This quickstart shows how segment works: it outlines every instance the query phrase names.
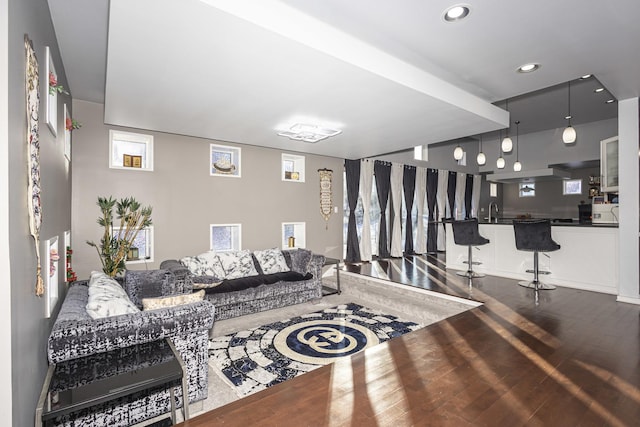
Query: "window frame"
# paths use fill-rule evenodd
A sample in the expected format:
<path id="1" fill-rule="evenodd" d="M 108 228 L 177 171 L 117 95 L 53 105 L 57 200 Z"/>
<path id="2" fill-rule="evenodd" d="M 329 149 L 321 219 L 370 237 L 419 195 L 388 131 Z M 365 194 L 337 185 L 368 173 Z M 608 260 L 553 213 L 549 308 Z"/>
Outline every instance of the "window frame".
<path id="1" fill-rule="evenodd" d="M 563 195 L 582 195 L 582 179 L 569 179 L 567 180 L 563 180 Z M 580 192 L 574 193 L 576 192 L 567 192 L 567 184 L 571 182 L 579 182 Z"/>
<path id="2" fill-rule="evenodd" d="M 281 235 L 281 243 L 283 249 L 294 249 L 288 246 L 288 237 L 290 236 L 285 235 L 285 227 L 290 225 L 294 225 L 294 230 L 295 244 L 294 248 L 306 248 L 306 222 L 299 222 L 289 221 L 287 222 L 282 222 Z"/>
<path id="3" fill-rule="evenodd" d="M 150 262 L 154 262 L 154 226 L 153 225 L 144 227 L 139 231 L 138 238 L 140 233 L 144 232 L 145 238 L 145 254 L 149 253 L 147 257 L 130 260 L 125 260 L 125 264 L 138 264 Z M 113 236 L 117 236 L 121 228 L 114 226 L 113 229 Z"/>
<path id="4" fill-rule="evenodd" d="M 229 252 L 238 251 L 242 250 L 242 224 L 238 223 L 229 223 L 225 224 L 210 224 L 209 228 L 210 244 L 209 246 L 211 251 L 222 252 Z M 214 249 L 213 230 L 215 228 L 221 228 L 226 227 L 235 228 L 235 231 L 231 230 L 232 236 L 232 247 L 229 249 L 220 250 Z M 233 243 L 237 240 L 237 247 L 233 247 Z M 237 233 L 237 238 L 234 239 L 233 232 Z"/>
<path id="5" fill-rule="evenodd" d="M 115 169 L 133 171 L 154 171 L 153 150 L 153 145 L 154 139 L 153 135 L 129 132 L 110 129 L 109 132 L 109 169 Z M 118 161 L 114 161 L 114 151 L 119 143 L 128 143 L 126 142 L 142 144 L 145 146 L 142 163 L 145 167 L 125 167 L 123 161 L 120 165 Z"/>

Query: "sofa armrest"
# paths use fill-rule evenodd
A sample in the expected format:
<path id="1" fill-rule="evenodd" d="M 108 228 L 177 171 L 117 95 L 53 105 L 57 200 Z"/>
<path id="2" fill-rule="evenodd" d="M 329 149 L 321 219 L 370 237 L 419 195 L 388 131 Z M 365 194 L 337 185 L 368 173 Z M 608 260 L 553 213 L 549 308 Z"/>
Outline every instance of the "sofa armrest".
<path id="1" fill-rule="evenodd" d="M 317 280 L 321 281 L 323 273 L 323 268 L 325 261 L 325 256 L 323 255 L 313 253 L 311 257 L 310 261 L 308 265 L 307 272 L 312 273 Z"/>
<path id="2" fill-rule="evenodd" d="M 130 299 L 138 308 L 142 308 L 141 300 L 144 298 L 152 298 L 184 293 L 180 283 L 176 283 L 175 277 L 169 270 L 160 269 L 158 270 L 128 270 L 122 282 L 121 282 Z"/>
<path id="3" fill-rule="evenodd" d="M 184 336 L 195 331 L 207 331 L 212 327 L 214 319 L 214 307 L 210 302 L 204 301 L 173 307 L 97 319 L 91 319 L 83 308 L 86 304 L 88 296 L 87 285 L 75 284 L 70 287 L 57 319 L 53 326 L 47 345 L 48 360 L 53 364 L 63 361 L 161 339 Z"/>
<path id="4" fill-rule="evenodd" d="M 181 289 L 180 293 L 189 293 L 193 291 L 193 283 L 192 276 L 189 270 L 178 261 L 176 260 L 166 260 L 161 262 L 160 269 L 164 269 L 170 271 L 174 275 L 174 279 L 176 284 L 176 288 Z"/>

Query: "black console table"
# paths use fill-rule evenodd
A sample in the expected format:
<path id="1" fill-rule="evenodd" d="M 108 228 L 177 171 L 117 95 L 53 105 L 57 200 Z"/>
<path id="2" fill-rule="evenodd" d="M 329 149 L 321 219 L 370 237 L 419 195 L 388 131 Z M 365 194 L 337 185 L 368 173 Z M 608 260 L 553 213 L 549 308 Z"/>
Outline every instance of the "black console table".
<path id="1" fill-rule="evenodd" d="M 45 380 L 36 411 L 36 427 L 49 425 L 59 416 L 69 414 L 98 405 L 106 404 L 119 398 L 146 391 L 151 392 L 168 388 L 170 394 L 172 423 L 176 422 L 176 403 L 173 390 L 175 386 L 182 386 L 183 400 L 183 413 L 185 421 L 189 417 L 187 380 L 185 367 L 179 354 L 169 339 L 146 343 L 50 365 Z"/>
<path id="2" fill-rule="evenodd" d="M 324 266 L 331 265 L 335 265 L 336 273 L 336 277 L 337 289 L 330 288 L 323 285 L 323 296 L 331 295 L 336 294 L 340 294 L 341 292 L 340 281 L 340 277 L 339 273 L 341 260 L 339 259 L 326 257 L 325 259 Z"/>

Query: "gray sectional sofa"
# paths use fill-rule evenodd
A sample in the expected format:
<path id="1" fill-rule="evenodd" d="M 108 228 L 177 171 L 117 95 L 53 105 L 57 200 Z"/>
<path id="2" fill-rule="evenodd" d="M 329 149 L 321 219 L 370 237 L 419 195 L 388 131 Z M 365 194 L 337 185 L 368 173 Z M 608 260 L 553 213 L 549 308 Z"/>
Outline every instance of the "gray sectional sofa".
<path id="1" fill-rule="evenodd" d="M 56 363 L 147 342 L 170 338 L 184 361 L 187 372 L 189 401 L 193 402 L 207 398 L 208 378 L 208 334 L 213 325 L 215 309 L 209 301 L 200 301 L 178 306 L 96 319 L 91 318 L 87 312 L 89 293 L 87 281 L 78 281 L 71 284 L 48 339 L 47 355 L 50 363 Z M 72 426 L 89 426 L 102 425 L 117 426 L 134 424 L 169 411 L 169 391 L 163 390 L 148 394 L 142 393 L 129 398 L 121 398 L 114 407 L 106 405 L 73 414 L 73 422 L 67 416 L 57 420 L 57 425 Z M 131 300 L 138 308 L 142 308 L 141 299 L 177 294 L 185 291 L 183 283 L 175 281 L 174 275 L 164 269 L 144 271 L 128 271 L 121 284 Z M 174 390 L 181 406 L 182 402 L 182 390 L 177 386 Z M 117 369 L 126 369 L 121 366 L 113 366 Z"/>
<path id="2" fill-rule="evenodd" d="M 322 268 L 324 264 L 325 257 L 304 249 L 281 250 L 289 271 L 270 274 L 264 274 L 254 254 L 258 251 L 252 253 L 254 263 L 258 274 L 244 277 L 238 277 L 231 279 L 223 279 L 214 287 L 205 289 L 205 299 L 215 305 L 215 320 L 220 320 L 320 299 L 322 295 Z M 193 289 L 195 283 L 211 280 L 211 277 L 197 276 L 182 263 L 177 260 L 166 260 L 161 263 L 160 267 L 172 272 L 184 290 Z"/>

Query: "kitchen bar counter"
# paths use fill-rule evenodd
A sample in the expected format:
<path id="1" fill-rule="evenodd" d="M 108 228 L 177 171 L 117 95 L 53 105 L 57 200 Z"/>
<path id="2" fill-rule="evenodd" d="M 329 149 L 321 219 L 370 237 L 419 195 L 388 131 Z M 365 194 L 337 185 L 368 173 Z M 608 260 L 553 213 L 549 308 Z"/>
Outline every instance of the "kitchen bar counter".
<path id="1" fill-rule="evenodd" d="M 595 227 L 614 228 L 618 228 L 618 223 L 581 223 L 577 221 L 568 222 L 564 221 L 554 221 L 552 220 L 551 224 L 553 228 L 554 227 L 566 226 L 571 227 Z M 499 219 L 498 222 L 479 221 L 479 224 L 494 225 L 512 225 L 512 223 L 515 218 L 511 219 Z M 530 219 L 536 219 L 535 217 Z"/>
<path id="2" fill-rule="evenodd" d="M 568 223 L 558 223 L 552 229 L 552 238 L 562 246 L 560 250 L 539 255 L 540 271 L 551 271 L 551 275 L 542 275 L 541 280 L 555 285 L 613 294 L 618 294 L 619 237 L 617 225 L 588 225 Z M 533 268 L 533 252 L 520 251 L 516 249 L 512 222 L 504 224 L 497 223 L 479 223 L 480 234 L 490 240 L 489 244 L 478 247 L 473 253 L 474 260 L 484 263 L 473 268 L 486 274 L 517 279 L 532 279 L 533 275 L 525 270 Z M 448 269 L 467 270 L 467 265 L 463 263 L 467 258 L 467 247 L 455 245 L 451 225 L 446 223 L 446 265 Z"/>

